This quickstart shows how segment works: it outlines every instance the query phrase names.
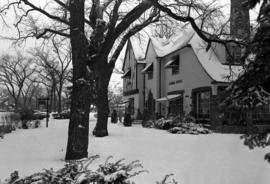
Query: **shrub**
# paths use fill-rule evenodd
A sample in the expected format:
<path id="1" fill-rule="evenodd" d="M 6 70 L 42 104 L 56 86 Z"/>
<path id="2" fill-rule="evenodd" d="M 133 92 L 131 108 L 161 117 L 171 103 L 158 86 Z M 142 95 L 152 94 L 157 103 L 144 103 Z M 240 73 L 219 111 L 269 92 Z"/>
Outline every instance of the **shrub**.
<path id="1" fill-rule="evenodd" d="M 35 120 L 34 123 L 34 128 L 39 128 L 41 125 L 40 120 Z"/>
<path id="2" fill-rule="evenodd" d="M 142 121 L 142 126 L 146 128 L 153 128 L 154 126 L 154 120 L 148 120 L 146 121 Z"/>
<path id="3" fill-rule="evenodd" d="M 117 123 L 117 119 L 118 119 L 116 110 L 113 110 L 112 114 L 111 115 L 111 123 Z"/>
<path id="4" fill-rule="evenodd" d="M 136 119 L 139 120 L 143 120 L 143 116 L 139 109 L 137 111 L 137 115 Z"/>
<path id="5" fill-rule="evenodd" d="M 130 184 L 135 183 L 128 180 L 141 173 L 147 171 L 142 170 L 142 166 L 138 161 L 134 161 L 128 164 L 123 163 L 123 159 L 113 162 L 110 161 L 112 157 L 110 157 L 94 171 L 90 170 L 89 165 L 99 156 L 93 156 L 89 158 L 76 161 L 67 162 L 64 167 L 56 171 L 52 169 L 45 169 L 41 172 L 36 173 L 31 175 L 24 178 L 20 178 L 18 171 L 13 172 L 10 176 L 3 184 L 35 184 L 40 183 L 49 184 L 53 183 L 54 184 Z M 157 184 L 162 184 L 171 183 L 178 184 L 174 180 L 171 182 L 167 182 L 171 174 L 165 176 L 161 182 L 157 182 Z"/>
<path id="6" fill-rule="evenodd" d="M 150 122 L 148 122 L 151 118 L 151 116 L 147 109 L 144 109 L 143 113 L 142 117 L 143 115 L 142 120 L 142 126 L 145 127 L 150 127 Z"/>
<path id="7" fill-rule="evenodd" d="M 129 113 L 125 113 L 124 118 L 124 124 L 123 122 L 124 126 L 131 126 L 132 124 L 131 115 Z"/>
<path id="8" fill-rule="evenodd" d="M 174 127 L 174 123 L 173 120 L 169 119 L 167 119 L 161 118 L 161 119 L 154 121 L 154 127 L 158 129 L 168 130 L 169 129 L 173 127 Z"/>
<path id="9" fill-rule="evenodd" d="M 170 133 L 179 134 L 208 134 L 213 132 L 210 129 L 206 128 L 201 124 L 189 123 L 183 123 L 181 124 L 180 124 L 176 127 L 171 128 L 168 130 Z"/>

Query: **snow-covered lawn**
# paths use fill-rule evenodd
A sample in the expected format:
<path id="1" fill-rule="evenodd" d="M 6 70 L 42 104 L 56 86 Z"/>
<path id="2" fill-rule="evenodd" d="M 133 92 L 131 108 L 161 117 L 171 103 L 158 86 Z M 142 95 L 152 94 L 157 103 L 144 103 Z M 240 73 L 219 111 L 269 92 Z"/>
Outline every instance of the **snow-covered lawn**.
<path id="1" fill-rule="evenodd" d="M 174 173 L 174 178 L 181 184 L 270 184 L 270 164 L 263 160 L 265 153 L 270 150 L 261 149 L 250 150 L 244 146 L 238 135 L 228 134 L 192 135 L 180 135 L 170 134 L 165 131 L 152 129 L 145 129 L 138 125 L 131 127 L 124 127 L 120 125 L 109 124 L 109 130 L 110 136 L 103 138 L 96 138 L 90 135 L 89 154 L 94 155 L 99 154 L 102 159 L 95 161 L 93 167 L 104 161 L 108 156 L 113 155 L 115 159 L 126 158 L 127 162 L 135 160 L 140 160 L 144 167 L 150 173 L 144 173 L 134 178 L 137 184 L 150 184 L 162 179 L 167 174 Z M 54 120 L 50 122 L 49 128 L 42 127 L 38 129 L 24 130 L 18 130 L 10 134 L 7 134 L 3 140 L 0 139 L 0 179 L 2 180 L 8 176 L 13 170 L 19 170 L 20 175 L 28 175 L 45 168 L 59 168 L 64 164 L 63 160 L 66 146 L 68 120 Z M 94 128 L 95 121 L 91 121 L 90 126 L 90 130 Z"/>

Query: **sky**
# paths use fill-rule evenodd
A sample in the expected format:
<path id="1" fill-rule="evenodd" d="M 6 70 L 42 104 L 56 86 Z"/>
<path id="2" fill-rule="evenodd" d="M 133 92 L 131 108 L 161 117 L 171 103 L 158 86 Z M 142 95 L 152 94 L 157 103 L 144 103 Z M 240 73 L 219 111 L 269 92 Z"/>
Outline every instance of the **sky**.
<path id="1" fill-rule="evenodd" d="M 38 42 L 37 43 L 35 39 L 30 39 L 19 46 L 17 46 L 13 45 L 11 41 L 4 39 L 0 39 L 0 55 L 7 53 L 14 53 L 14 50 L 17 49 L 21 50 L 23 53 L 35 46 L 39 45 Z M 12 25 L 8 28 L 9 27 L 4 26 L 2 21 L 0 21 L 0 36 L 10 36 L 16 35 L 16 31 Z M 110 86 L 121 86 L 122 84 L 121 74 L 118 74 L 114 73 L 111 78 Z M 223 10 L 225 15 L 229 16 L 229 4 L 230 0 L 225 0 L 221 1 L 217 2 L 225 6 L 224 10 Z M 116 64 L 116 67 L 121 70 L 123 61 L 125 48 L 124 48 L 121 53 L 119 58 Z M 258 12 L 258 8 L 250 12 L 251 21 L 252 21 L 256 19 L 256 12 Z M 12 22 L 12 14 L 8 14 L 8 22 Z M 42 4 L 47 1 L 42 0 L 38 0 L 39 3 Z M 3 2 L 5 1 L 1 0 L 0 5 L 0 7 Z"/>

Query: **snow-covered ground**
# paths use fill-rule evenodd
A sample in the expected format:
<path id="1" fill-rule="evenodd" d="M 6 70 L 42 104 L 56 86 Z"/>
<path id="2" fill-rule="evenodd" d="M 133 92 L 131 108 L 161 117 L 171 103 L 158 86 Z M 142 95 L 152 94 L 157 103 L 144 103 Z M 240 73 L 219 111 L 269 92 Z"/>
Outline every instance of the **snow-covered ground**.
<path id="1" fill-rule="evenodd" d="M 260 149 L 250 150 L 244 146 L 238 135 L 221 134 L 199 135 L 180 135 L 170 134 L 165 131 L 152 129 L 147 129 L 137 125 L 130 127 L 124 127 L 121 125 L 109 124 L 109 130 L 110 136 L 103 138 L 96 138 L 90 135 L 89 148 L 89 154 L 94 155 L 98 154 L 102 157 L 94 163 L 94 167 L 105 160 L 108 156 L 113 155 L 115 160 L 126 158 L 127 163 L 134 160 L 140 160 L 144 167 L 150 173 L 144 173 L 134 178 L 134 181 L 139 184 L 150 184 L 160 180 L 167 174 L 174 173 L 174 178 L 181 184 L 270 184 L 270 165 L 263 159 L 268 150 L 264 149 Z M 64 163 L 63 159 L 65 154 L 68 120 L 52 120 L 49 124 L 49 128 L 44 127 L 38 129 L 22 130 L 18 130 L 10 134 L 7 134 L 3 140 L 0 139 L 0 179 L 2 180 L 8 176 L 13 170 L 18 170 L 21 175 L 28 175 L 45 168 L 60 168 Z M 90 121 L 90 129 L 93 129 L 95 121 Z"/>

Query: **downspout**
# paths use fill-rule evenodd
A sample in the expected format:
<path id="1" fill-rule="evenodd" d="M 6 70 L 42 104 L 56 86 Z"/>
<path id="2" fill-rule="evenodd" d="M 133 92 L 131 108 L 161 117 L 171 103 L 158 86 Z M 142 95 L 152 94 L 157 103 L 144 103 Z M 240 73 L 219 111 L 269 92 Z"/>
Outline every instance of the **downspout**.
<path id="1" fill-rule="evenodd" d="M 161 97 L 161 58 L 157 58 L 157 59 L 159 62 L 159 92 L 158 95 L 160 99 Z M 161 114 L 161 103 L 158 104 L 159 108 L 159 114 Z"/>
<path id="2" fill-rule="evenodd" d="M 146 94 L 145 87 L 145 74 L 143 74 L 143 112 L 145 109 L 145 95 L 146 97 L 145 92 Z"/>

